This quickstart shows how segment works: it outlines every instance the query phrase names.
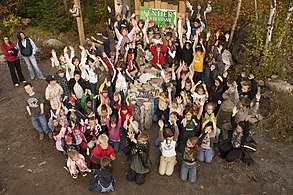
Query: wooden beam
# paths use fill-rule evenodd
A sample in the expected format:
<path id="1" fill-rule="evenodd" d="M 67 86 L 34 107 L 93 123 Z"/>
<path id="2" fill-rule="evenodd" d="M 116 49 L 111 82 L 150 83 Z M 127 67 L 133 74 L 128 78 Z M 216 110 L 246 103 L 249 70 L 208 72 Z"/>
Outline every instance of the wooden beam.
<path id="1" fill-rule="evenodd" d="M 74 4 L 78 6 L 80 9 L 80 16 L 78 17 L 76 17 L 77 24 L 78 30 L 79 35 L 80 45 L 84 45 L 83 44 L 85 41 L 85 37 L 83 24 L 81 6 L 80 0 L 74 0 Z"/>
<path id="2" fill-rule="evenodd" d="M 161 9 L 161 0 L 155 0 L 155 8 L 157 9 Z"/>
<path id="3" fill-rule="evenodd" d="M 161 2 L 161 9 L 168 9 L 168 2 Z"/>
<path id="4" fill-rule="evenodd" d="M 150 8 L 150 2 L 144 2 L 144 7 L 146 8 Z"/>
<path id="5" fill-rule="evenodd" d="M 141 4 L 140 0 L 135 0 L 135 8 L 136 20 L 139 20 L 140 14 L 140 8 Z"/>

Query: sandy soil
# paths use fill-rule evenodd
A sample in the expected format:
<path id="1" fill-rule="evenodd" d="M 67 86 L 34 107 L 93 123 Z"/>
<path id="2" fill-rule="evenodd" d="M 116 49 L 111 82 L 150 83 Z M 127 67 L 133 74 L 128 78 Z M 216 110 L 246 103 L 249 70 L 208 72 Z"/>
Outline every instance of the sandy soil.
<path id="1" fill-rule="evenodd" d="M 126 180 L 126 175 L 129 163 L 126 158 L 120 151 L 114 165 L 114 173 L 117 183 L 116 190 L 113 194 L 206 194 L 229 194 L 233 195 L 240 194 L 270 194 L 274 195 L 283 194 L 293 194 L 293 183 L 292 179 L 293 173 L 293 159 L 292 146 L 272 142 L 268 139 L 264 130 L 255 133 L 255 139 L 259 144 L 258 150 L 253 156 L 255 163 L 253 166 L 247 166 L 241 161 L 232 163 L 228 163 L 219 157 L 217 148 L 216 155 L 211 164 L 198 163 L 198 179 L 196 183 L 192 184 L 180 181 L 179 176 L 180 156 L 174 173 L 171 177 L 161 176 L 157 173 L 159 158 L 159 152 L 153 143 L 157 135 L 158 130 L 157 125 L 153 125 L 152 129 L 146 130 L 150 134 L 151 148 L 151 157 L 153 164 L 152 172 L 147 176 L 145 185 L 139 186 Z M 76 180 L 72 179 L 69 175 L 63 168 L 66 158 L 56 151 L 53 141 L 47 138 L 43 141 L 38 141 L 37 132 L 33 128 L 25 110 L 24 92 L 22 85 L 17 88 L 12 85 L 8 69 L 1 68 L 0 73 L 0 146 L 0 185 L 6 188 L 9 195 L 54 194 L 93 194 L 88 191 L 88 187 L 92 177 L 90 174 L 84 178 L 80 177 Z M 46 86 L 46 82 L 37 79 L 32 82 L 36 91 L 43 94 Z M 49 73 L 55 71 L 49 65 L 48 60 L 39 65 L 44 72 Z M 26 66 L 24 64 L 23 68 L 26 78 L 29 78 Z"/>

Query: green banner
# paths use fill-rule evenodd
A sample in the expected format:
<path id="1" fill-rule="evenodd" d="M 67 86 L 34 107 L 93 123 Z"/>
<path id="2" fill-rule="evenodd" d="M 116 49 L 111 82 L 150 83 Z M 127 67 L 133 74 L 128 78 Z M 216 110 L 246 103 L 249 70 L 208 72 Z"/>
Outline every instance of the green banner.
<path id="1" fill-rule="evenodd" d="M 176 11 L 174 10 L 167 10 L 159 9 L 145 8 L 141 7 L 140 10 L 140 19 L 144 19 L 144 16 L 145 12 L 149 12 L 149 20 L 152 20 L 156 22 L 159 27 L 161 27 L 168 23 L 172 25 L 173 23 L 176 27 Z"/>

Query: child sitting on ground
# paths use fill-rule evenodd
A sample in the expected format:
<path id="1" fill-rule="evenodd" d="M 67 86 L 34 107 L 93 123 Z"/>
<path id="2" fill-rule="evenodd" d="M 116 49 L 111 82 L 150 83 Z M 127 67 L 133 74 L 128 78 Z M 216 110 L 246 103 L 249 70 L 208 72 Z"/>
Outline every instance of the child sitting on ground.
<path id="1" fill-rule="evenodd" d="M 94 178 L 89 187 L 89 191 L 94 192 L 107 192 L 114 191 L 115 181 L 112 172 L 112 166 L 111 161 L 108 157 L 105 157 L 101 158 L 101 169 L 94 169 L 89 171 L 94 173 Z"/>
<path id="2" fill-rule="evenodd" d="M 203 126 L 202 129 L 203 129 L 202 133 L 199 138 L 200 147 L 200 151 L 198 159 L 199 161 L 204 162 L 210 163 L 211 162 L 214 155 L 213 146 L 213 140 L 216 134 L 216 125 L 214 120 L 213 119 L 209 119 L 204 122 L 202 126 Z"/>
<path id="3" fill-rule="evenodd" d="M 74 178 L 72 179 L 77 179 L 79 172 L 81 172 L 83 177 L 84 177 L 88 174 L 85 172 L 89 172 L 90 171 L 87 167 L 84 156 L 80 154 L 75 150 L 68 150 L 67 155 L 68 155 L 67 164 L 67 165 L 69 169 L 70 175 Z"/>
<path id="4" fill-rule="evenodd" d="M 159 173 L 161 175 L 165 175 L 170 176 L 173 174 L 174 168 L 177 162 L 176 159 L 176 140 L 174 140 L 174 132 L 169 128 L 165 128 L 164 130 L 164 124 L 162 120 L 159 120 L 160 131 L 159 132 L 159 137 L 161 141 L 161 144 L 160 149 L 162 154 L 160 158 Z M 177 131 L 177 134 L 178 136 L 178 132 Z M 178 127 L 177 130 L 178 131 Z"/>
<path id="5" fill-rule="evenodd" d="M 196 160 L 198 156 L 199 152 L 198 138 L 197 137 L 193 137 L 189 139 L 188 139 L 186 143 L 185 149 L 183 155 L 183 159 L 180 172 L 180 176 L 181 180 L 186 181 L 187 179 L 192 183 L 196 181 Z"/>

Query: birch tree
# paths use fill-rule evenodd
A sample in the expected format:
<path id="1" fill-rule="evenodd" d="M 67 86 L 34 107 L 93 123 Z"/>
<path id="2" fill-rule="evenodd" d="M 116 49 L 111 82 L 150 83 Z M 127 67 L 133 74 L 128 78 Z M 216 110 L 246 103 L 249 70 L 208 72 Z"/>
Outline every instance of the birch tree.
<path id="1" fill-rule="evenodd" d="M 271 42 L 273 29 L 274 22 L 276 10 L 276 6 L 277 0 L 270 0 L 270 13 L 268 22 L 267 27 L 267 31 L 265 47 L 266 51 L 270 50 L 269 49 L 269 43 Z"/>
<path id="2" fill-rule="evenodd" d="M 237 8 L 236 17 L 233 25 L 232 28 L 230 35 L 230 38 L 228 44 L 228 48 L 230 48 L 232 43 L 233 37 L 237 23 L 239 16 L 241 8 L 242 0 L 238 0 L 238 4 Z"/>
<path id="3" fill-rule="evenodd" d="M 286 16 L 285 22 L 282 33 L 277 44 L 277 45 L 278 50 L 281 46 L 283 39 L 287 32 L 288 24 L 288 23 L 291 18 L 293 10 L 293 2 L 291 2 L 287 13 L 287 18 Z"/>

